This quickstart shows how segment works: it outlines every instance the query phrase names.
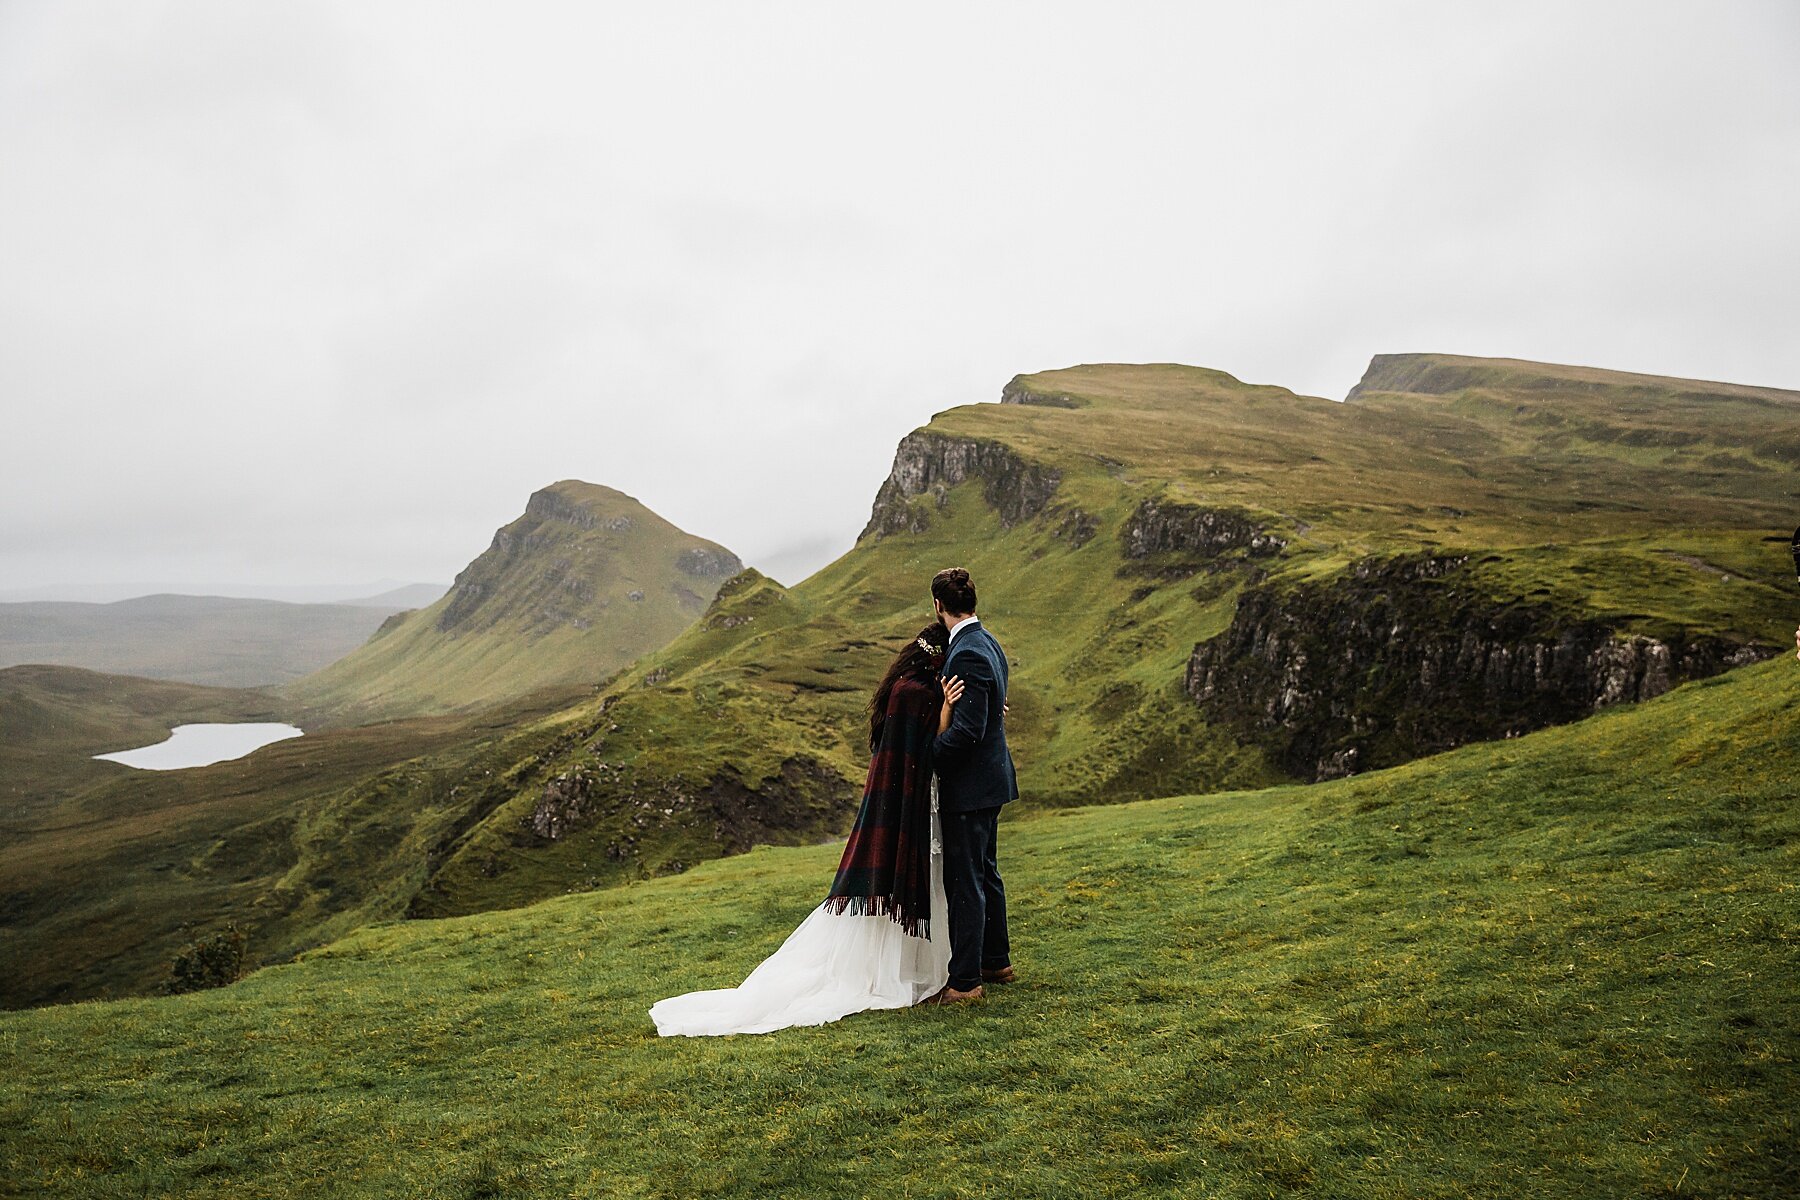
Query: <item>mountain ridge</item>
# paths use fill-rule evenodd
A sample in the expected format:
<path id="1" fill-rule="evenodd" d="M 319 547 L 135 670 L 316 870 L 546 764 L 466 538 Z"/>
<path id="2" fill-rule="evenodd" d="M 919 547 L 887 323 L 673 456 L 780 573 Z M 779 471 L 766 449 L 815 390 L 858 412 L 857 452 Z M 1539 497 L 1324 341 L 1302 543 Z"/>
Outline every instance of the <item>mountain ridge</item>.
<path id="1" fill-rule="evenodd" d="M 1519 712 L 1469 710 L 1435 727 L 1409 716 L 1450 700 L 1446 680 L 1359 706 L 1358 691 L 1317 702 L 1352 707 L 1313 735 L 1317 752 L 1297 759 L 1281 716 L 1269 727 L 1212 704 L 1193 681 L 1200 646 L 1215 645 L 1212 672 L 1265 652 L 1255 633 L 1224 641 L 1246 596 L 1298 606 L 1302 622 L 1332 622 L 1335 602 L 1306 588 L 1423 554 L 1456 561 L 1445 577 L 1420 584 L 1419 601 L 1452 594 L 1465 617 L 1504 632 L 1475 650 L 1483 662 L 1534 661 L 1533 639 L 1587 638 L 1584 664 L 1526 676 L 1561 720 L 1773 653 L 1785 635 L 1784 568 L 1761 542 L 1788 511 L 1783 472 L 1800 463 L 1800 413 L 1740 397 L 1647 411 L 1602 393 L 1574 426 L 1519 393 L 1482 387 L 1437 396 L 1376 392 L 1351 405 L 1178 364 L 1087 365 L 1013 377 L 1000 403 L 952 407 L 902 439 L 855 549 L 792 589 L 753 577 L 729 584 L 696 626 L 627 670 L 571 718 L 596 736 L 568 750 L 452 848 L 411 911 L 426 917 L 522 903 L 551 891 L 678 869 L 758 839 L 794 843 L 840 833 L 852 814 L 861 773 L 860 704 L 888 652 L 930 618 L 925 585 L 939 566 L 969 566 L 982 592 L 982 613 L 1014 658 L 1011 738 L 1030 806 L 1256 786 L 1398 762 L 1468 740 L 1518 732 Z M 750 798 L 795 771 L 825 784 L 801 809 L 765 810 Z M 735 781 L 746 804 L 737 815 L 694 801 Z M 1730 583 L 1695 575 L 1687 559 L 1725 565 Z M 1348 673 L 1375 667 L 1372 641 Z M 1333 635 L 1324 623 L 1307 633 L 1329 649 Z"/>

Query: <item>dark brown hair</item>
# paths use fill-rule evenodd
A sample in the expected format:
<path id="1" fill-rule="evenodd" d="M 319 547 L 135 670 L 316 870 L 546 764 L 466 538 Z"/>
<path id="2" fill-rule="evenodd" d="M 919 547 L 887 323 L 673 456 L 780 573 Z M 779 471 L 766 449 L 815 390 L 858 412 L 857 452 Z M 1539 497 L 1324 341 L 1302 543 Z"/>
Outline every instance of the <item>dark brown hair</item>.
<path id="1" fill-rule="evenodd" d="M 942 623 L 934 621 L 923 629 L 895 655 L 870 702 L 870 744 L 872 752 L 878 743 L 880 730 L 893 689 L 903 678 L 910 675 L 933 680 L 947 650 L 947 633 Z"/>
<path id="2" fill-rule="evenodd" d="M 977 597 L 976 590 L 968 571 L 962 568 L 948 568 L 938 572 L 933 578 L 931 586 L 932 595 L 948 613 L 971 614 L 976 611 Z"/>

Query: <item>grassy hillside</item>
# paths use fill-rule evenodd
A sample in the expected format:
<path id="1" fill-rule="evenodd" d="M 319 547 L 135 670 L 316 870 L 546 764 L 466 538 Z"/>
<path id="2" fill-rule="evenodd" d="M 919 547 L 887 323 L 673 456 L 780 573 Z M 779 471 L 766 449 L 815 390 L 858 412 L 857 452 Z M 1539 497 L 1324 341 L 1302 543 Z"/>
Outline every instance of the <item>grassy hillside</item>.
<path id="1" fill-rule="evenodd" d="M 1788 1196 L 1800 1167 L 1800 891 L 1800 809 L 1793 787 L 1800 733 L 1800 669 L 1787 659 L 1744 668 L 1573 724 L 1327 784 L 1054 811 L 1009 809 L 1000 844 L 1021 981 L 970 1007 L 861 1013 L 827 1026 L 724 1039 L 657 1039 L 646 1008 L 676 991 L 736 984 L 823 898 L 841 846 L 765 849 L 667 878 L 470 918 L 376 926 L 218 992 L 0 1014 L 0 1175 L 16 1195 L 545 1196 L 1142 1195 L 1398 1197 Z"/>
<path id="2" fill-rule="evenodd" d="M 0 604 L 0 667 L 33 663 L 66 665 L 107 672 L 228 687 L 255 687 L 288 682 L 323 667 L 355 649 L 375 631 L 388 613 L 401 610 L 405 604 L 300 604 L 260 599 L 158 594 L 103 604 L 55 601 Z"/>
<path id="3" fill-rule="evenodd" d="M 1793 606 L 1783 545 L 1800 476 L 1800 394 L 1493 360 L 1393 355 L 1378 360 L 1348 405 L 1240 382 L 1221 372 L 1168 364 L 1085 366 L 1016 378 L 1002 402 L 944 411 L 903 442 L 854 550 L 789 590 L 749 572 L 730 583 L 702 620 L 570 716 L 595 731 L 549 765 L 560 782 L 523 788 L 460 843 L 414 908 L 426 916 L 467 912 L 673 869 L 763 840 L 796 843 L 844 832 L 866 767 L 861 708 L 889 654 L 930 617 L 927 581 L 940 566 L 968 566 L 980 585 L 982 615 L 1013 657 L 1010 731 L 1028 807 L 1265 785 L 1294 777 L 1282 756 L 1282 733 L 1204 710 L 1187 691 L 1186 671 L 1198 645 L 1225 634 L 1249 589 L 1272 589 L 1278 612 L 1369 562 L 1427 551 L 1470 560 L 1433 586 L 1452 592 L 1460 615 L 1502 628 L 1520 612 L 1550 646 L 1575 623 L 1604 648 L 1612 638 L 1706 639 L 1766 654 L 1791 636 Z M 1351 697 L 1345 723 L 1380 731 L 1404 717 Z M 1309 632 L 1329 653 L 1335 634 L 1324 626 Z M 1409 749 L 1376 747 L 1393 762 Z M 1546 709 L 1527 692 L 1517 707 Z"/>
<path id="4" fill-rule="evenodd" d="M 541 760 L 580 729 L 580 698 L 594 695 L 594 683 L 692 620 L 739 562 L 727 550 L 679 531 L 621 493 L 570 479 L 541 490 L 438 602 L 389 621 L 362 650 L 287 690 L 236 693 L 61 669 L 23 667 L 0 673 L 0 783 L 8 803 L 0 855 L 0 945 L 10 969 L 0 975 L 0 1006 L 156 991 L 181 945 L 232 921 L 250 932 L 252 962 L 277 961 L 363 923 L 402 915 L 462 833 L 521 787 L 542 786 Z M 199 719 L 291 720 L 308 735 L 209 767 L 153 774 L 88 759 L 89 754 L 161 740 L 172 724 Z M 370 721 L 377 712 L 441 709 L 424 716 Z"/>
<path id="5" fill-rule="evenodd" d="M 182 944 L 231 920 L 252 932 L 251 961 L 275 961 L 367 922 L 398 916 L 426 879 L 444 845 L 534 771 L 532 746 L 553 746 L 575 695 L 566 689 L 537 694 L 473 716 L 442 716 L 307 733 L 228 762 L 177 771 L 144 772 L 88 755 L 162 740 L 174 723 L 288 719 L 287 707 L 266 692 L 217 689 L 29 665 L 0 671 L 0 956 L 0 1007 L 157 990 L 167 979 L 170 961 Z"/>
<path id="6" fill-rule="evenodd" d="M 742 567 L 735 556 L 715 543 L 685 533 L 622 492 L 577 480 L 563 480 L 533 493 L 522 516 L 497 531 L 491 546 L 465 568 L 445 595 L 424 608 L 390 619 L 356 652 L 281 690 L 312 722 L 342 725 L 379 718 L 472 710 L 552 686 L 596 682 L 674 637 L 704 610 L 724 579 Z"/>

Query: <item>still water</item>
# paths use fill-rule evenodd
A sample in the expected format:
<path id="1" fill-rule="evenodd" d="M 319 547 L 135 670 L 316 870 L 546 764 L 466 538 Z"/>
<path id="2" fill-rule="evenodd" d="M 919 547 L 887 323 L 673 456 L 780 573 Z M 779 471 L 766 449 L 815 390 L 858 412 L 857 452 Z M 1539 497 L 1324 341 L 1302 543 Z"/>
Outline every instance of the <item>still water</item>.
<path id="1" fill-rule="evenodd" d="M 299 727 L 281 723 L 201 723 L 175 726 L 167 740 L 147 747 L 101 754 L 92 757 L 146 770 L 171 770 L 205 765 L 241 757 L 271 742 L 304 735 Z"/>

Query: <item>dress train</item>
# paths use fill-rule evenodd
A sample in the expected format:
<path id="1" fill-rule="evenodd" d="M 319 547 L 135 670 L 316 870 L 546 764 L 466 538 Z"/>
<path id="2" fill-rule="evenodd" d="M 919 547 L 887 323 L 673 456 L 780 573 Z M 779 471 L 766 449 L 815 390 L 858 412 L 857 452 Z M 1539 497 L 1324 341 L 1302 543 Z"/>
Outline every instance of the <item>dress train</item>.
<path id="1" fill-rule="evenodd" d="M 648 1010 L 661 1036 L 696 1036 L 767 1032 L 785 1027 L 826 1024 L 861 1010 L 910 1007 L 938 991 L 947 984 L 950 948 L 936 775 L 931 781 L 929 937 L 909 936 L 891 916 L 835 913 L 820 905 L 738 987 L 691 992 L 658 1001 Z"/>

